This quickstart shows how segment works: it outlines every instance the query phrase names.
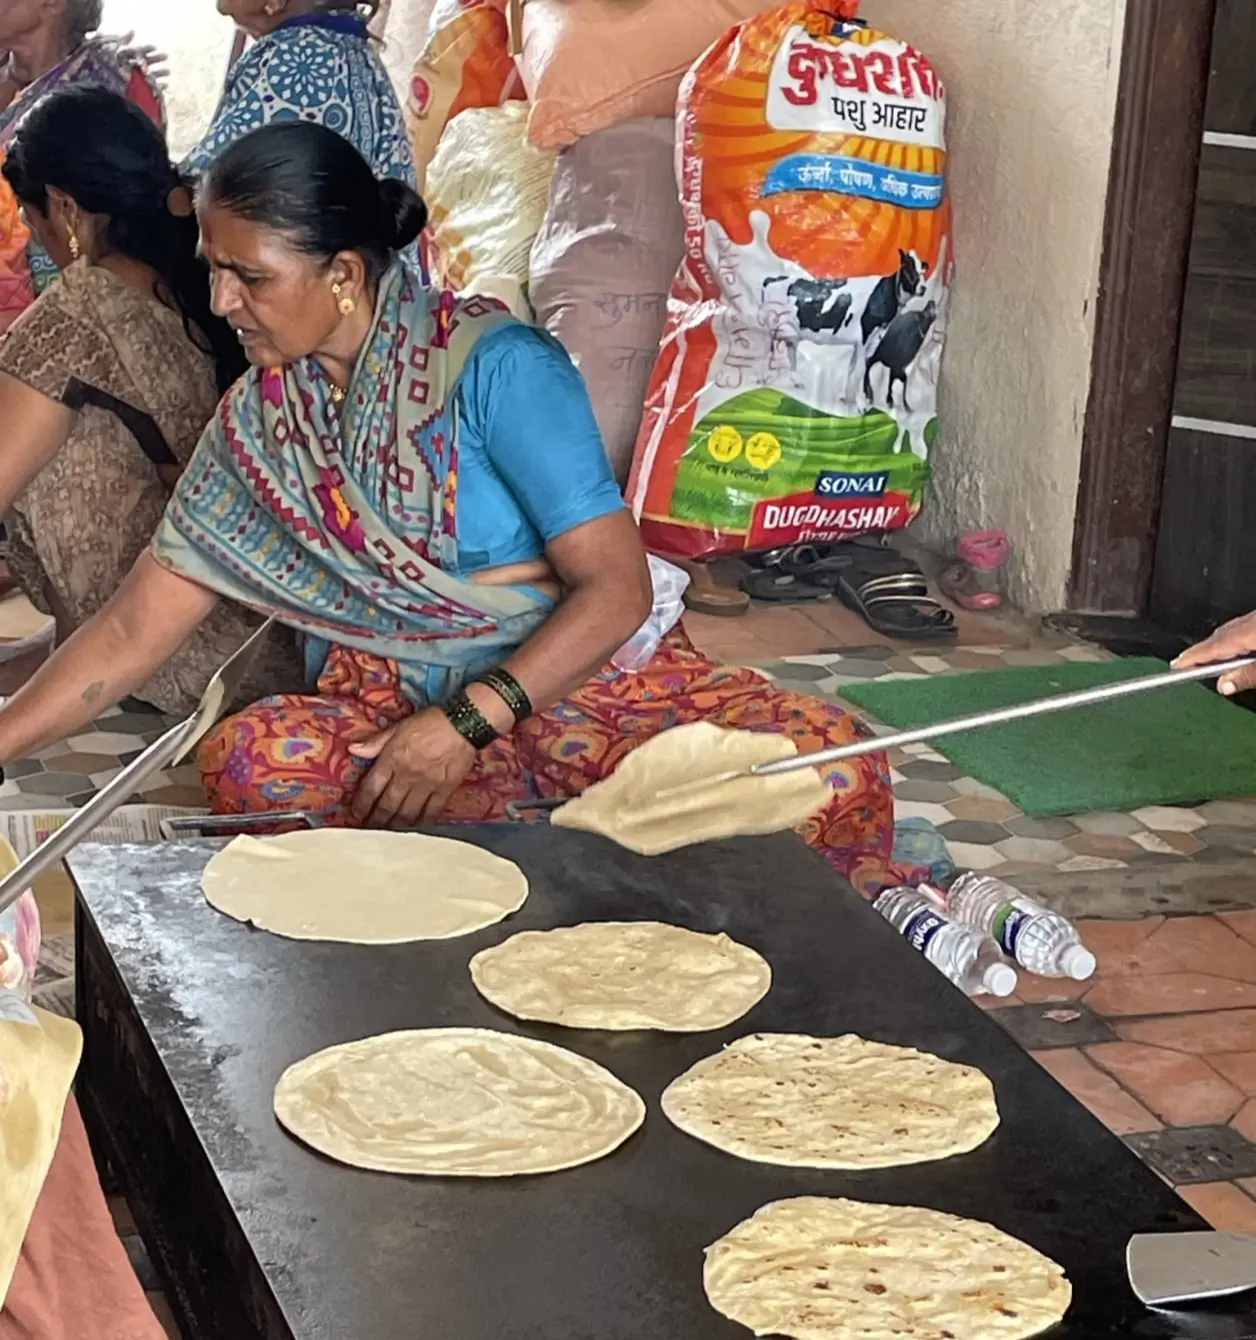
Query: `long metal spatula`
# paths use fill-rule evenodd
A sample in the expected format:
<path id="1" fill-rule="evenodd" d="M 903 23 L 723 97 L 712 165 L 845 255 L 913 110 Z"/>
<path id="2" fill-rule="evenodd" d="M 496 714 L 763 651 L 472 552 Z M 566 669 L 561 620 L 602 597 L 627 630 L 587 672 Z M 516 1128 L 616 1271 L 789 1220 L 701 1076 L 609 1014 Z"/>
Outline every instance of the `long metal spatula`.
<path id="1" fill-rule="evenodd" d="M 222 666 L 210 680 L 193 714 L 167 731 L 119 773 L 102 790 L 35 849 L 9 875 L 0 880 L 0 913 L 7 909 L 46 870 L 57 863 L 117 809 L 128 801 L 143 783 L 156 772 L 184 758 L 217 721 L 225 706 L 235 698 L 260 646 L 274 623 L 273 618 L 261 626 Z"/>
<path id="2" fill-rule="evenodd" d="M 1127 1268 L 1132 1289 L 1141 1302 L 1150 1307 L 1163 1307 L 1232 1295 L 1256 1289 L 1256 1236 L 1224 1232 L 1198 1231 L 1192 1232 L 1136 1235 L 1130 1240 L 1127 1250 Z"/>
<path id="3" fill-rule="evenodd" d="M 898 733 L 860 740 L 851 744 L 789 757 L 744 769 L 724 772 L 662 790 L 656 794 L 656 801 L 667 801 L 712 785 L 750 776 L 768 776 L 841 761 L 879 751 L 903 747 L 967 731 L 1091 705 L 1155 689 L 1214 678 L 1256 664 L 1256 657 L 1247 657 L 1211 665 L 1174 670 L 1103 685 L 1090 689 L 1061 694 L 938 723 Z"/>

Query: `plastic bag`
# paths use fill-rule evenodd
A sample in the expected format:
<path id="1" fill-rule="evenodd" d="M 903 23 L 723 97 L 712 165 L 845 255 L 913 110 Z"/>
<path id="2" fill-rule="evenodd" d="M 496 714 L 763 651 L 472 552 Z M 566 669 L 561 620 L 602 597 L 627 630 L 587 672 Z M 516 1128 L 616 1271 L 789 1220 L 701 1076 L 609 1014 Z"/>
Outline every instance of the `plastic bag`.
<path id="1" fill-rule="evenodd" d="M 509 52 L 505 0 L 437 0 L 429 19 L 427 41 L 411 73 L 405 110 L 421 189 L 440 140 L 449 122 L 469 108 L 495 107 L 512 96 L 522 96 L 522 87 Z"/>
<path id="2" fill-rule="evenodd" d="M 950 213 L 945 181 L 944 87 L 918 50 L 854 21 L 855 0 L 832 0 L 825 10 L 801 2 L 746 21 L 711 48 L 689 74 L 680 94 L 681 194 L 686 223 L 686 254 L 670 293 L 668 323 L 653 376 L 627 492 L 649 547 L 666 555 L 704 557 L 897 529 L 919 511 L 936 431 L 936 391 L 950 277 Z"/>
<path id="3" fill-rule="evenodd" d="M 667 293 L 683 252 L 683 230 L 674 172 L 675 127 L 672 118 L 639 118 L 591 135 L 559 155 L 545 220 L 532 249 L 529 295 L 538 323 L 561 341 L 584 377 L 611 464 L 621 485 L 626 481 L 641 421 L 642 408 L 665 321 Z"/>
<path id="4" fill-rule="evenodd" d="M 649 561 L 654 593 L 654 602 L 651 614 L 643 626 L 612 658 L 613 667 L 625 672 L 633 672 L 644 668 L 652 658 L 663 640 L 680 621 L 684 610 L 683 597 L 690 583 L 689 574 L 654 555 L 649 555 Z"/>
<path id="5" fill-rule="evenodd" d="M 449 124 L 428 173 L 430 264 L 435 282 L 458 291 L 507 299 L 514 285 L 526 300 L 531 249 L 546 212 L 556 153 L 534 147 L 525 139 L 527 108 L 521 103 L 464 111 Z M 515 315 L 528 315 L 511 302 Z"/>

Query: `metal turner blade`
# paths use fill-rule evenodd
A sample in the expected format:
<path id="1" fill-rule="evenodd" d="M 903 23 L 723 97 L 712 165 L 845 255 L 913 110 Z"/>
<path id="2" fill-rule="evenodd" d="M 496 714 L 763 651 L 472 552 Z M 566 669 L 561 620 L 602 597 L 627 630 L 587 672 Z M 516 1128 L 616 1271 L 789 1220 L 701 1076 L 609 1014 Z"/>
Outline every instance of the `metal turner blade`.
<path id="1" fill-rule="evenodd" d="M 1256 1236 L 1222 1232 L 1197 1231 L 1193 1232 L 1135 1235 L 1130 1241 L 1127 1250 L 1127 1269 L 1132 1289 L 1141 1302 L 1150 1307 L 1164 1307 L 1232 1295 L 1256 1289 Z"/>
<path id="2" fill-rule="evenodd" d="M 171 728 L 126 767 L 95 796 L 0 881 L 0 913 L 7 909 L 42 873 L 59 861 L 131 797 L 151 775 L 182 760 L 217 721 L 225 706 L 235 698 L 261 644 L 276 620 L 268 619 L 217 671 L 208 683 L 193 714 Z"/>
<path id="3" fill-rule="evenodd" d="M 1048 697 L 892 734 L 860 740 L 848 745 L 797 755 L 739 770 L 727 771 L 656 792 L 657 801 L 668 801 L 710 786 L 752 776 L 768 776 L 840 761 L 981 728 L 1087 706 L 1155 689 L 1214 678 L 1256 664 L 1256 657 L 1247 657 L 1206 666 L 1178 669 Z"/>

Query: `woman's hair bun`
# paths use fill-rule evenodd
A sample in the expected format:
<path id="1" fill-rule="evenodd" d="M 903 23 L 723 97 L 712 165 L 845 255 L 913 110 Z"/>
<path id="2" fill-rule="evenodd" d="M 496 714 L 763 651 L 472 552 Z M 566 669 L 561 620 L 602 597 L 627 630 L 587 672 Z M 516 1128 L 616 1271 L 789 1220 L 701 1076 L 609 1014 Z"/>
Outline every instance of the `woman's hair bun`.
<path id="1" fill-rule="evenodd" d="M 428 219 L 428 211 L 424 201 L 413 188 L 398 179 L 388 178 L 379 182 L 380 201 L 386 227 L 392 230 L 391 245 L 394 250 L 402 250 L 415 241 L 426 226 Z"/>

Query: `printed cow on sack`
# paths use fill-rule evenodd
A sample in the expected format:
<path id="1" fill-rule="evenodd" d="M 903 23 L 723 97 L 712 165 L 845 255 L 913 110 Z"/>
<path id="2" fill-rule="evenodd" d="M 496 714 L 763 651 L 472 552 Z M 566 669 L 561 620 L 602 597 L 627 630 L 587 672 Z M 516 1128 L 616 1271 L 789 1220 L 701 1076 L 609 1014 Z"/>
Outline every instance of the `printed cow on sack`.
<path id="1" fill-rule="evenodd" d="M 762 282 L 761 320 L 771 333 L 774 348 L 784 349 L 790 373 L 797 373 L 797 346 L 803 341 L 830 346 L 848 346 L 851 351 L 846 400 L 861 410 L 873 402 L 868 375 L 869 361 L 883 337 L 910 302 L 925 295 L 927 266 L 914 251 L 900 251 L 900 267 L 893 275 L 852 278 L 827 278 L 772 276 Z"/>

